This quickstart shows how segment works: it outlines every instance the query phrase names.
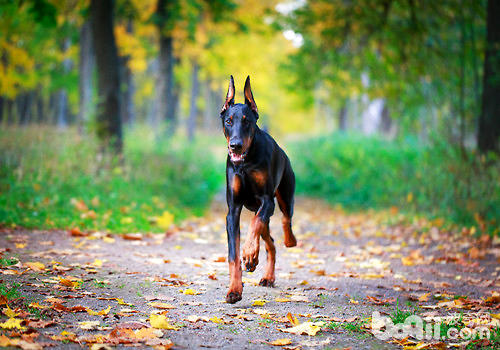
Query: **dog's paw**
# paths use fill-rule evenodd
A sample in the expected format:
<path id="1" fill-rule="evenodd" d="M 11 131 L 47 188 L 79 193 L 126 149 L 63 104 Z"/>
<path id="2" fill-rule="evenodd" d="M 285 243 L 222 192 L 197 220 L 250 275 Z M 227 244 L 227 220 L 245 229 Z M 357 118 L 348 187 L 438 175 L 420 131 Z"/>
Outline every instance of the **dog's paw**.
<path id="1" fill-rule="evenodd" d="M 258 257 L 252 256 L 250 256 L 246 258 L 244 256 L 243 261 L 247 272 L 254 272 L 259 262 Z"/>
<path id="2" fill-rule="evenodd" d="M 295 236 L 293 234 L 290 236 L 286 235 L 284 241 L 285 246 L 288 247 L 294 247 L 298 244 L 297 243 Z"/>
<path id="3" fill-rule="evenodd" d="M 228 292 L 228 293 L 226 296 L 226 302 L 232 304 L 233 304 L 241 300 L 242 298 L 242 294 L 239 292 Z"/>
<path id="4" fill-rule="evenodd" d="M 242 257 L 243 263 L 247 272 L 254 272 L 259 262 L 258 256 L 259 250 L 259 249 L 258 245 L 256 249 L 255 247 L 250 248 L 244 247 Z"/>
<path id="5" fill-rule="evenodd" d="M 270 287 L 274 287 L 274 280 L 266 278 L 262 278 L 259 283 L 260 286 Z"/>

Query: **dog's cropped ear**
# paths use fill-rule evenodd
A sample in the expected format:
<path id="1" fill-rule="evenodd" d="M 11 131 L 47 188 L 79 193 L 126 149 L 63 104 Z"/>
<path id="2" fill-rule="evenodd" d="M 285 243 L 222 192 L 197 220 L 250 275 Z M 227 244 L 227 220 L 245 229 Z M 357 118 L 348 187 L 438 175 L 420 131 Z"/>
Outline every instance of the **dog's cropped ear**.
<path id="1" fill-rule="evenodd" d="M 251 77 L 247 76 L 244 88 L 245 103 L 254 111 L 258 119 L 258 111 L 253 95 L 252 90 L 251 92 L 250 78 Z"/>
<path id="2" fill-rule="evenodd" d="M 225 102 L 221 110 L 220 114 L 222 115 L 230 106 L 234 104 L 235 90 L 234 80 L 232 74 L 230 77 L 230 81 L 226 97 Z"/>

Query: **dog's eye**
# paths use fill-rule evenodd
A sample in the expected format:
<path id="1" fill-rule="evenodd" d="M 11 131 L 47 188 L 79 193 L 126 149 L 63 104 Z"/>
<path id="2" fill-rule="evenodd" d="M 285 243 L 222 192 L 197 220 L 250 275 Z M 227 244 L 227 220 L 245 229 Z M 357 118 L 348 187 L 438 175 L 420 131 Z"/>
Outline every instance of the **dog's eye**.
<path id="1" fill-rule="evenodd" d="M 232 121 L 230 119 L 226 119 L 225 123 L 228 125 L 232 125 Z"/>

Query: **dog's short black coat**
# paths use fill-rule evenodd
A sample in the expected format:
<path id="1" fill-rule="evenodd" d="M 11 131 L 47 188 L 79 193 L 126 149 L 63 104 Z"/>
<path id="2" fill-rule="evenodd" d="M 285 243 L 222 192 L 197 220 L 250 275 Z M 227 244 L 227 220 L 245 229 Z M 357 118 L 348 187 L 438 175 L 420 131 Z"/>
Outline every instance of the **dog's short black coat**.
<path id="1" fill-rule="evenodd" d="M 296 246 L 296 240 L 292 232 L 291 223 L 293 212 L 295 184 L 295 176 L 288 157 L 269 134 L 257 127 L 257 121 L 259 117 L 257 108 L 251 89 L 249 76 L 247 77 L 244 88 L 245 104 L 234 104 L 235 89 L 232 75 L 225 102 L 220 114 L 224 133 L 228 143 L 228 153 L 226 171 L 226 177 L 228 213 L 226 220 L 228 243 L 230 279 L 229 291 L 226 297 L 227 303 L 234 303 L 241 300 L 243 287 L 241 278 L 242 274 L 240 256 L 240 214 L 243 206 L 255 213 L 243 250 L 243 263 L 248 271 L 254 271 L 257 265 L 260 245 L 260 237 L 264 240 L 267 253 L 267 264 L 265 273 L 259 284 L 265 286 L 273 286 L 275 279 L 274 267 L 275 263 L 275 249 L 274 242 L 269 232 L 269 219 L 273 214 L 275 206 L 274 200 L 275 196 L 283 216 L 284 243 L 288 247 Z"/>

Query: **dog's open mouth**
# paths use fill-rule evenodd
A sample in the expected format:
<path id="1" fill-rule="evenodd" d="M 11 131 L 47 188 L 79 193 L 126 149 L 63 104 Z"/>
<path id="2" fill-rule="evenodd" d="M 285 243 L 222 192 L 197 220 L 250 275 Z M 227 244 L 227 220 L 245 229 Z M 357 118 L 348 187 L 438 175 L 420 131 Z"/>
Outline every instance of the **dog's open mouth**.
<path id="1" fill-rule="evenodd" d="M 232 152 L 229 148 L 229 155 L 232 162 L 236 164 L 244 162 L 247 152 L 239 153 Z"/>

